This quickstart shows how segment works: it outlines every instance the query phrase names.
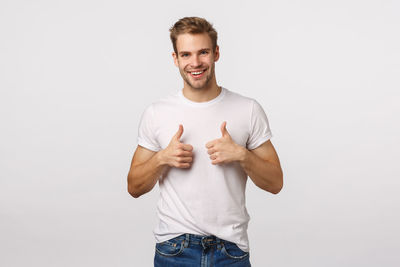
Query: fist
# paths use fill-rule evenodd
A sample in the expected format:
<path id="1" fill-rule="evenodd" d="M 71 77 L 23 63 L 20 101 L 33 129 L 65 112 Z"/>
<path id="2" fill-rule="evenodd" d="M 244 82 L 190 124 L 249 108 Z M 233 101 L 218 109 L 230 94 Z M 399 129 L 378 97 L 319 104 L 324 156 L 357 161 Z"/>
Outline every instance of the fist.
<path id="1" fill-rule="evenodd" d="M 193 156 L 192 152 L 193 148 L 191 144 L 185 144 L 180 141 L 180 139 L 183 133 L 183 127 L 180 123 L 178 130 L 171 140 L 169 144 L 162 152 L 162 162 L 167 165 L 171 167 L 182 168 L 190 168 L 192 161 Z"/>
<path id="2" fill-rule="evenodd" d="M 224 121 L 221 126 L 221 131 L 222 137 L 208 142 L 206 144 L 207 152 L 210 156 L 211 162 L 214 165 L 220 165 L 231 162 L 238 161 L 242 158 L 243 152 L 243 147 L 235 143 L 226 128 L 227 121 Z"/>

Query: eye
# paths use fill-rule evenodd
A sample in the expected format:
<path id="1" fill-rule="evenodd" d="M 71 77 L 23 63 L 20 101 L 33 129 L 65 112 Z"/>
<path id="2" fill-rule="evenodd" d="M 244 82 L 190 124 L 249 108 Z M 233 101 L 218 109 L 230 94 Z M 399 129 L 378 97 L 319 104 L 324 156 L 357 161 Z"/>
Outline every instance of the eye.
<path id="1" fill-rule="evenodd" d="M 181 54 L 181 57 L 187 57 L 188 55 L 188 53 L 185 53 Z"/>
<path id="2" fill-rule="evenodd" d="M 208 54 L 208 51 L 204 50 L 200 52 L 202 53 L 200 54 Z"/>

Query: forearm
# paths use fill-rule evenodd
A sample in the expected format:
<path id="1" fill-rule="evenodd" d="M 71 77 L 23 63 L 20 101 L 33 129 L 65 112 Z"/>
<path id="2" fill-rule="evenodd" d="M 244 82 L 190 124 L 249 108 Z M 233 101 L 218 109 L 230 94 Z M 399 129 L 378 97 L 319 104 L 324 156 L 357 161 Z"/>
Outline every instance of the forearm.
<path id="1" fill-rule="evenodd" d="M 280 167 L 270 162 L 264 160 L 259 157 L 255 154 L 243 147 L 242 147 L 239 154 L 239 159 L 238 161 L 243 169 L 246 173 L 258 187 L 271 193 L 276 194 L 280 191 L 283 186 L 283 175 L 282 171 Z"/>
<path id="2" fill-rule="evenodd" d="M 132 196 L 136 198 L 150 191 L 154 187 L 158 180 L 161 175 L 168 166 L 162 161 L 160 155 L 161 150 L 152 157 L 147 161 L 138 165 L 133 167 L 128 174 L 128 191 Z"/>

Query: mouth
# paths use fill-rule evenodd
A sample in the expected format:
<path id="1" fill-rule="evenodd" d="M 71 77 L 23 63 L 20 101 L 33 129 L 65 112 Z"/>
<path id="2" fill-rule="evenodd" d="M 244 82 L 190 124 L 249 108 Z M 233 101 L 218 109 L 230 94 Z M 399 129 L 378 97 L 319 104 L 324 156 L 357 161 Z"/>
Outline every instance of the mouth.
<path id="1" fill-rule="evenodd" d="M 194 78 L 200 78 L 204 76 L 205 72 L 208 69 L 206 68 L 207 69 L 192 71 L 187 72 Z"/>

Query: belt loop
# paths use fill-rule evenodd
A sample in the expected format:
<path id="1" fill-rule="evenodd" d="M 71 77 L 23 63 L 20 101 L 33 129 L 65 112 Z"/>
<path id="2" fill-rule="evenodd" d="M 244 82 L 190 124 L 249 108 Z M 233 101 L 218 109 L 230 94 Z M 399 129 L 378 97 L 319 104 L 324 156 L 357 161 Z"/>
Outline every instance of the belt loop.
<path id="1" fill-rule="evenodd" d="M 217 249 L 219 249 L 217 250 L 222 249 L 222 240 L 220 238 L 216 237 Z"/>
<path id="2" fill-rule="evenodd" d="M 207 236 L 203 236 L 201 239 L 201 242 L 200 242 L 204 250 L 205 248 L 206 250 L 206 247 L 205 242 L 204 244 L 206 237 L 207 239 Z"/>
<path id="3" fill-rule="evenodd" d="M 184 247 L 187 248 L 189 244 L 189 235 L 190 234 L 186 233 L 186 237 L 184 241 Z"/>

